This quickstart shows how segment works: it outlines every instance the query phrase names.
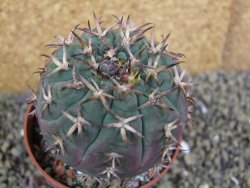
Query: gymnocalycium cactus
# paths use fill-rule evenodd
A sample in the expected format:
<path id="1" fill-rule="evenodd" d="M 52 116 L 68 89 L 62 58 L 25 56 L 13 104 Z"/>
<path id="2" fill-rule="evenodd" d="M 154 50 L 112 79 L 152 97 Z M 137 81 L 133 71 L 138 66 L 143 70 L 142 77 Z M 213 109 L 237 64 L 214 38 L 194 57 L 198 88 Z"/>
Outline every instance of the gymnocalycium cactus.
<path id="1" fill-rule="evenodd" d="M 185 71 L 181 72 L 180 66 L 182 54 L 168 51 L 166 42 L 169 36 L 163 37 L 160 43 L 154 41 L 154 25 L 150 23 L 137 27 L 131 24 L 129 15 L 126 21 L 114 15 L 115 23 L 106 29 L 101 27 L 102 22 L 94 13 L 95 26 L 93 29 L 88 21 L 88 28 L 82 28 L 78 25 L 72 30 L 67 38 L 57 35 L 59 42 L 47 46 L 58 48 L 50 55 L 45 55 L 47 59 L 45 66 L 41 71 L 40 85 L 37 93 L 33 95 L 31 102 L 34 102 L 35 109 L 33 113 L 37 116 L 42 135 L 48 145 L 48 149 L 57 148 L 64 162 L 77 170 L 95 177 L 112 178 L 125 178 L 137 175 L 159 164 L 163 165 L 171 160 L 169 151 L 178 145 L 178 130 L 182 128 L 190 117 L 189 110 L 195 102 L 190 95 L 192 83 L 186 82 Z M 151 36 L 148 41 L 144 35 L 145 32 L 150 32 Z"/>

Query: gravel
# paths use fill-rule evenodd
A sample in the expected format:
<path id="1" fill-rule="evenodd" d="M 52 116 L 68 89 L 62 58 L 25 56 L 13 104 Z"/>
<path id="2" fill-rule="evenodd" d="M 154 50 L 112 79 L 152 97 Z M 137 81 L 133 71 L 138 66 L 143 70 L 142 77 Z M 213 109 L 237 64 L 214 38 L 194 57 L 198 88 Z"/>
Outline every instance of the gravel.
<path id="1" fill-rule="evenodd" d="M 27 106 L 26 103 L 27 94 L 1 94 L 0 97 L 0 154 L 0 188 L 9 188 L 24 187 L 28 188 L 41 187 L 48 187 L 39 173 L 31 162 L 24 148 L 23 139 L 23 135 L 22 126 L 24 114 Z"/>
<path id="2" fill-rule="evenodd" d="M 189 124 L 184 133 L 183 152 L 180 153 L 177 161 L 175 161 L 169 173 L 162 178 L 154 187 L 165 188 L 187 188 L 191 187 L 206 188 L 250 187 L 250 119 L 250 72 L 208 72 L 197 75 L 192 79 L 194 83 L 198 84 L 194 89 L 193 94 L 197 100 L 197 107 L 194 114 L 196 121 L 193 126 Z M 29 159 L 23 145 L 23 136 L 22 127 L 23 119 L 26 108 L 26 102 L 27 94 L 0 94 L 0 101 L 0 188 L 19 187 L 38 188 L 49 187 Z"/>
<path id="3" fill-rule="evenodd" d="M 184 134 L 184 139 L 188 144 L 190 148 L 190 153 L 182 152 L 177 160 L 174 164 L 169 174 L 165 176 L 159 183 L 159 187 L 176 187 L 186 188 L 190 187 L 207 188 L 221 188 L 240 187 L 245 188 L 250 187 L 249 173 L 250 161 L 250 76 L 250 72 L 239 72 L 235 73 L 221 72 L 208 72 L 196 76 L 192 79 L 194 83 L 198 84 L 193 91 L 193 94 L 197 100 L 197 107 L 195 112 L 196 120 L 194 127 L 190 126 L 187 127 Z M 171 182 L 171 186 L 167 186 L 166 182 Z"/>

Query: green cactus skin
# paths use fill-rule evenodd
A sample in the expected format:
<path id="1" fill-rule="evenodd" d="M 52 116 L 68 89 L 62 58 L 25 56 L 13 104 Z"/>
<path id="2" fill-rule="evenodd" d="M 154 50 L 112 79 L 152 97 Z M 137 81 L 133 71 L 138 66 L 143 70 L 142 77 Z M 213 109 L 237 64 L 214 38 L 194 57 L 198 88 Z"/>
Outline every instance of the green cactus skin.
<path id="1" fill-rule="evenodd" d="M 62 42 L 48 45 L 52 47 L 58 47 L 51 56 L 45 55 L 48 59 L 46 65 L 41 72 L 40 86 L 36 94 L 36 100 L 34 104 L 42 135 L 48 145 L 48 149 L 57 148 L 66 164 L 84 173 L 97 177 L 110 177 L 123 178 L 132 177 L 148 170 L 158 164 L 163 164 L 167 159 L 168 153 L 167 146 L 176 146 L 178 129 L 187 124 L 189 107 L 194 101 L 188 94 L 192 84 L 185 82 L 184 74 L 178 64 L 182 62 L 177 59 L 183 55 L 166 51 L 166 41 L 168 37 L 164 38 L 161 43 L 156 43 L 153 38 L 154 28 L 153 24 L 145 24 L 141 27 L 135 28 L 129 22 L 129 16 L 126 22 L 116 17 L 116 23 L 104 32 L 100 25 L 100 20 L 94 15 L 96 27 L 92 29 L 89 24 L 89 28 L 75 28 L 67 38 L 58 37 Z M 151 38 L 149 42 L 143 34 L 147 31 L 151 31 Z M 126 123 L 116 124 L 127 118 L 131 121 Z M 93 93 L 93 87 L 104 93 L 99 92 Z M 80 34 L 76 34 L 79 30 Z"/>

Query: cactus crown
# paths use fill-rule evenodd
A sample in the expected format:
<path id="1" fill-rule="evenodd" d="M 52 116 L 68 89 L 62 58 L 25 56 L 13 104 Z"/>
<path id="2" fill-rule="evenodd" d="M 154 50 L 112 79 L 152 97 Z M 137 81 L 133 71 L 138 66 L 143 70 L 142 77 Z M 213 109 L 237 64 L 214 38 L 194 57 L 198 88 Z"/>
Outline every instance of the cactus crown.
<path id="1" fill-rule="evenodd" d="M 88 28 L 80 28 L 78 24 L 70 33 L 67 39 L 57 34 L 58 42 L 46 46 L 58 48 L 50 55 L 44 55 L 47 59 L 45 67 L 40 70 L 41 75 L 40 86 L 36 94 L 31 99 L 36 108 L 35 113 L 38 119 L 42 134 L 48 145 L 48 149 L 57 148 L 64 161 L 75 169 L 91 175 L 110 179 L 111 177 L 120 178 L 132 177 L 148 170 L 158 164 L 164 165 L 171 160 L 169 152 L 178 145 L 178 131 L 187 121 L 190 116 L 188 112 L 194 102 L 190 95 L 191 83 L 186 82 L 185 71 L 181 72 L 179 65 L 182 54 L 168 51 L 166 42 L 169 36 L 163 37 L 160 43 L 154 42 L 154 24 L 148 23 L 138 27 L 131 25 L 129 15 L 126 21 L 114 15 L 115 23 L 104 30 L 101 26 L 102 21 L 94 13 L 95 26 L 93 29 L 88 21 Z M 144 32 L 150 32 L 151 36 L 149 41 L 144 36 Z"/>

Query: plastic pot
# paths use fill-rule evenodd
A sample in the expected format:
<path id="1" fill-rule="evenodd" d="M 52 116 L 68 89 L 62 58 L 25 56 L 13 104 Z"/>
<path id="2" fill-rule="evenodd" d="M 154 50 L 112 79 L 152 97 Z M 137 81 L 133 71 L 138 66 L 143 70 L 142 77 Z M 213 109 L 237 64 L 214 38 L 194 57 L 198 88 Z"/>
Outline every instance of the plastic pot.
<path id="1" fill-rule="evenodd" d="M 40 165 L 35 157 L 33 152 L 33 148 L 35 141 L 36 138 L 34 136 L 35 126 L 38 126 L 37 121 L 35 116 L 29 116 L 29 113 L 35 108 L 31 105 L 30 104 L 25 115 L 24 120 L 23 128 L 24 130 L 24 141 L 25 147 L 32 162 L 42 174 L 49 184 L 55 188 L 68 188 L 68 187 L 62 184 L 46 173 L 45 171 Z M 161 171 L 159 175 L 155 177 L 145 184 L 140 187 L 141 188 L 148 188 L 160 180 L 161 177 L 167 173 L 170 168 L 170 163 L 168 166 Z M 179 147 L 177 147 L 172 156 L 172 162 L 175 161 L 179 153 Z M 178 134 L 178 140 L 179 144 L 182 139 L 182 130 L 180 127 Z"/>

